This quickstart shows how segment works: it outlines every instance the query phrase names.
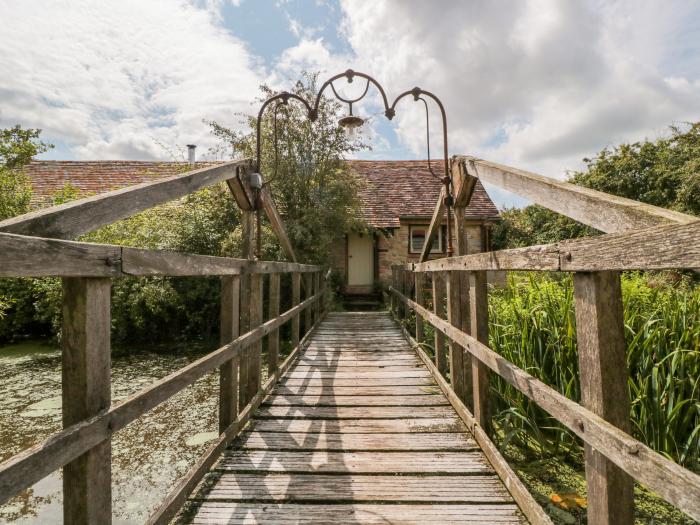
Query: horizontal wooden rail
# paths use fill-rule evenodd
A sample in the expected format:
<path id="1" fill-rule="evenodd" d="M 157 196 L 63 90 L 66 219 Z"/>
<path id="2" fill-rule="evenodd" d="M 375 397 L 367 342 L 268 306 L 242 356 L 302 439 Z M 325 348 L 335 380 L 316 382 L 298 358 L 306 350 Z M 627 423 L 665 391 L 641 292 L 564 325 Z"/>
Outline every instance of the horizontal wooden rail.
<path id="1" fill-rule="evenodd" d="M 152 514 L 147 521 L 147 525 L 165 525 L 171 521 L 199 482 L 212 466 L 231 441 L 237 437 L 255 411 L 270 393 L 277 382 L 283 376 L 305 346 L 322 319 L 319 319 L 273 374 L 267 380 L 259 392 L 254 397 L 233 423 L 231 423 L 213 444 L 204 452 L 200 458 L 179 481 L 160 505 Z"/>
<path id="2" fill-rule="evenodd" d="M 320 270 L 319 266 L 296 263 L 252 260 L 191 254 L 159 250 L 151 250 L 103 244 L 97 244 L 4 233 L 0 233 L 0 277 L 33 277 L 50 276 L 75 277 L 166 276 L 206 276 L 263 273 L 298 272 L 311 272 Z"/>
<path id="3" fill-rule="evenodd" d="M 454 389 L 441 373 L 419 344 L 400 322 L 402 333 L 418 356 L 429 371 L 444 394 L 461 419 L 470 431 L 481 449 L 504 484 L 531 524 L 536 525 L 553 525 L 552 521 L 544 510 L 536 501 L 512 469 L 481 425 L 476 421 L 474 416 L 457 394 Z"/>
<path id="4" fill-rule="evenodd" d="M 160 204 L 170 201 L 215 184 L 235 177 L 240 169 L 245 169 L 251 167 L 251 160 L 245 159 L 203 168 L 166 178 L 140 184 L 77 200 L 68 203 L 39 210 L 0 222 L 0 231 L 12 233 L 60 238 L 73 238 Z"/>
<path id="5" fill-rule="evenodd" d="M 641 229 L 666 223 L 686 224 L 695 221 L 696 217 L 617 196 L 612 195 L 504 165 L 470 156 L 456 155 L 453 161 L 461 163 L 466 173 L 479 179 L 483 182 L 495 185 L 545 207 L 569 217 L 606 233 L 611 233 L 634 229 Z"/>
<path id="6" fill-rule="evenodd" d="M 404 269 L 420 272 L 432 272 L 461 270 L 584 271 L 617 270 L 650 270 L 688 268 L 700 268 L 700 218 L 695 218 L 695 222 L 688 224 L 672 224 L 653 227 L 638 231 L 617 233 L 565 241 L 558 243 L 487 252 L 404 265 Z"/>
<path id="7" fill-rule="evenodd" d="M 108 409 L 104 413 L 71 426 L 55 434 L 44 441 L 12 457 L 0 464 L 0 504 L 42 479 L 52 472 L 62 467 L 94 447 L 128 424 L 168 399 L 206 374 L 232 358 L 320 300 L 325 292 L 321 291 L 275 318 L 268 321 L 226 345 L 156 382 Z"/>
<path id="8" fill-rule="evenodd" d="M 696 520 L 700 520 L 700 476 L 697 475 L 655 452 L 642 443 L 516 366 L 485 345 L 406 297 L 391 286 L 390 293 L 430 323 L 433 327 L 464 348 L 473 356 L 559 421 L 580 438 L 635 479 Z"/>

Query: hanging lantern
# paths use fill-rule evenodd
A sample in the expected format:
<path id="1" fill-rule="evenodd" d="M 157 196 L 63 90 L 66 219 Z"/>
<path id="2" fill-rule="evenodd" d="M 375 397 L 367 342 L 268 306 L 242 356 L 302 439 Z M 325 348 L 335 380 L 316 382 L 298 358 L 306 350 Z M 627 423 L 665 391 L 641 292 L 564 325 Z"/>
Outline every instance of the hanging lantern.
<path id="1" fill-rule="evenodd" d="M 349 115 L 343 117 L 339 119 L 338 123 L 341 128 L 346 132 L 347 136 L 351 140 L 355 138 L 356 134 L 356 129 L 360 127 L 364 124 L 364 120 L 360 117 L 353 115 L 352 110 L 352 102 L 349 105 Z"/>

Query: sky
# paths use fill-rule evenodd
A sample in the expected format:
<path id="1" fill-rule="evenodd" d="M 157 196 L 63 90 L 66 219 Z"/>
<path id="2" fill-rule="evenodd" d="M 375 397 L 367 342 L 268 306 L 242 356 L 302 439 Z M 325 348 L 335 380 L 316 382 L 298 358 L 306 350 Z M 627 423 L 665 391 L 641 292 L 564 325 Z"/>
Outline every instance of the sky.
<path id="1" fill-rule="evenodd" d="M 90 1 L 0 0 L 0 128 L 16 124 L 43 129 L 43 138 L 57 146 L 41 158 L 75 160 L 111 159 L 168 160 L 184 158 L 186 144 L 196 144 L 198 159 L 206 158 L 215 141 L 205 121 L 212 120 L 236 129 L 245 127 L 240 114 L 256 114 L 261 83 L 280 90 L 289 88 L 302 71 L 319 71 L 322 79 L 350 68 L 370 74 L 382 84 L 390 99 L 416 85 L 438 95 L 447 110 L 449 154 L 469 154 L 561 179 L 584 166 L 583 159 L 617 143 L 662 137 L 671 125 L 698 120 L 700 109 L 700 2 L 693 0 L 569 0 L 150 0 Z M 353 109 L 370 120 L 362 129 L 373 148 L 356 156 L 371 159 L 421 159 L 426 157 L 425 108 L 408 97 L 400 102 L 394 120 L 385 120 L 376 91 Z M 430 107 L 431 153 L 435 159 L 443 149 L 438 109 Z M 501 207 L 524 204 L 510 194 L 488 187 L 491 196 Z M 340 81 L 338 91 L 348 95 L 360 86 Z"/>

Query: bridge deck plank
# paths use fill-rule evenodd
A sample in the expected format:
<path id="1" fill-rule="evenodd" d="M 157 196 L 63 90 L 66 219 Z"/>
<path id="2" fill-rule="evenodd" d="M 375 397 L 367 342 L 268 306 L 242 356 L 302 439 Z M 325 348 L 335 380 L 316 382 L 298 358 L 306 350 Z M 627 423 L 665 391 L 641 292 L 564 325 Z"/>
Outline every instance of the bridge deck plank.
<path id="1" fill-rule="evenodd" d="M 227 450 L 192 497 L 188 514 L 192 523 L 297 523 L 301 522 L 370 523 L 525 523 L 525 518 L 464 425 L 397 328 L 384 313 L 332 313 L 313 336 L 309 346 L 258 410 L 248 429 Z"/>

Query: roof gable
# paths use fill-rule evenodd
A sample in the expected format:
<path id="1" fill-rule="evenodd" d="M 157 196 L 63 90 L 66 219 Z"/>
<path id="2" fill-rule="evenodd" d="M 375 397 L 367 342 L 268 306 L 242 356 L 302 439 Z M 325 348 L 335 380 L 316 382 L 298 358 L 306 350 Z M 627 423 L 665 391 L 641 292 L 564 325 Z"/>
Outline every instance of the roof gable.
<path id="1" fill-rule="evenodd" d="M 434 176 L 428 168 L 428 162 L 423 160 L 409 161 L 349 161 L 350 166 L 365 182 L 359 191 L 362 207 L 363 217 L 368 223 L 377 228 L 388 228 L 399 227 L 401 218 L 431 218 L 442 186 L 441 178 L 443 177 L 442 160 L 430 161 Z M 485 220 L 499 218 L 498 210 L 478 180 L 473 195 L 464 215 L 468 218 Z"/>

